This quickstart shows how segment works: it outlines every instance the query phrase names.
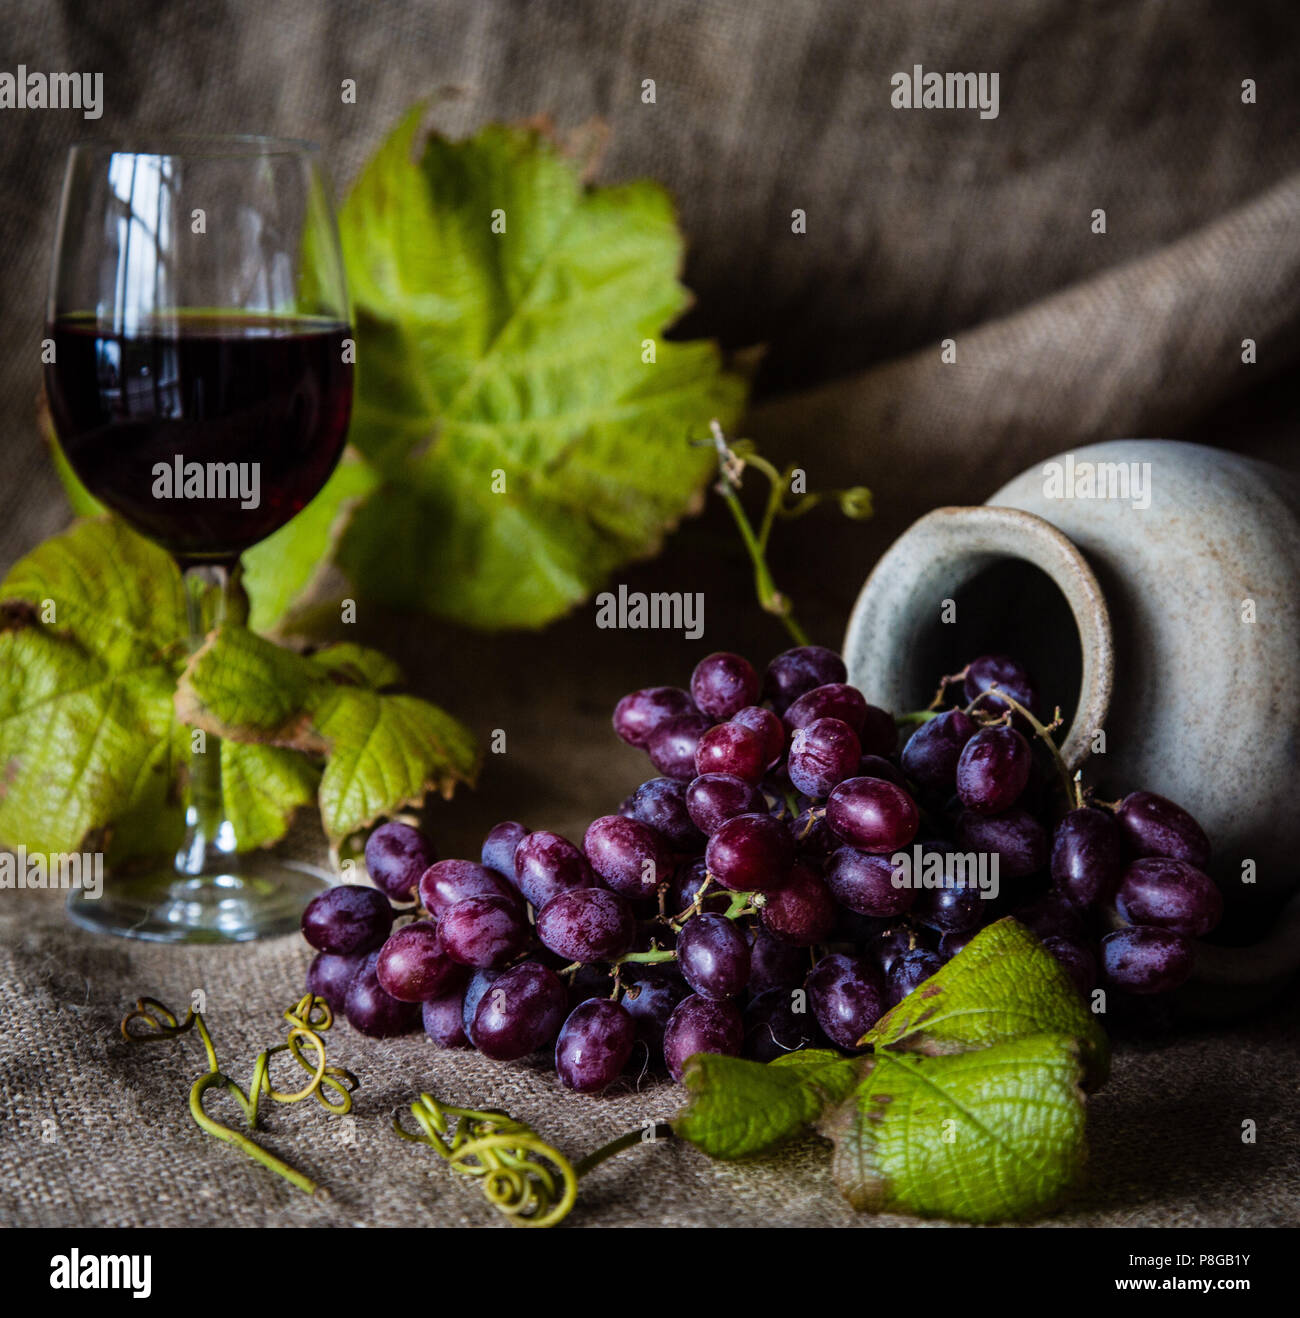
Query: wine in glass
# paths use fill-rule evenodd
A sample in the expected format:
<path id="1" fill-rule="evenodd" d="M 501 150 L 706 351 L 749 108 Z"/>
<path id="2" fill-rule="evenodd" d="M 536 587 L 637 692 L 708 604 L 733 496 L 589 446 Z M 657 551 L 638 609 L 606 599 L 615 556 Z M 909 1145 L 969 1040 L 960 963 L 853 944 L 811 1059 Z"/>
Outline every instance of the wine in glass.
<path id="1" fill-rule="evenodd" d="M 45 334 L 55 347 L 44 378 L 53 422 L 65 457 L 85 487 L 130 526 L 171 553 L 183 574 L 192 647 L 214 626 L 245 621 L 248 607 L 240 582 L 239 554 L 288 522 L 310 502 L 330 477 L 345 444 L 352 394 L 347 293 L 334 215 L 318 148 L 308 143 L 258 137 L 213 137 L 136 145 L 80 144 L 70 152 L 59 215 Z M 223 807 L 220 742 L 212 736 L 190 756 L 184 841 L 173 863 L 109 876 L 97 901 L 75 889 L 68 907 L 75 922 L 92 929 L 164 941 L 242 940 L 290 931 L 306 902 L 331 880 L 324 870 L 264 853 L 241 853 Z"/>

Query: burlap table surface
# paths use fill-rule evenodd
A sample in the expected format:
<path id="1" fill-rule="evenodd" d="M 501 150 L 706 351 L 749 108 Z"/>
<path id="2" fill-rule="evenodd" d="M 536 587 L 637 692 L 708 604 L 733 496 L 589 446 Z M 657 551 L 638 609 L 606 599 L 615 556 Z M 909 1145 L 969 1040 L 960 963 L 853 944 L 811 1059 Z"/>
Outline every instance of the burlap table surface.
<path id="1" fill-rule="evenodd" d="M 686 277 L 700 297 L 688 328 L 770 348 L 750 430 L 781 457 L 799 457 L 815 485 L 848 478 L 876 489 L 879 515 L 868 525 L 808 524 L 777 545 L 777 568 L 816 638 L 834 645 L 864 571 L 907 520 L 939 502 L 980 500 L 1026 463 L 1076 443 L 1134 433 L 1203 439 L 1296 465 L 1294 368 L 1300 352 L 1300 76 L 1293 4 L 1074 5 L 1050 2 L 527 4 L 197 3 L 151 10 L 115 1 L 85 6 L 12 5 L 0 12 L 0 46 L 32 68 L 104 70 L 107 111 L 97 126 L 67 114 L 7 111 L 0 125 L 0 248 L 10 344 L 36 344 L 63 148 L 82 134 L 158 126 L 299 133 L 325 140 L 345 181 L 412 98 L 456 87 L 434 116 L 449 131 L 548 109 L 563 128 L 603 114 L 614 129 L 604 177 L 657 176 L 676 191 L 691 244 Z M 165 949 L 90 938 L 68 928 L 52 895 L 0 893 L 0 1222 L 165 1224 L 492 1223 L 480 1197 L 388 1130 L 388 1113 L 423 1087 L 449 1100 L 505 1107 L 574 1155 L 679 1103 L 679 1092 L 660 1080 L 595 1100 L 561 1093 L 544 1065 L 504 1066 L 435 1050 L 418 1037 L 380 1045 L 338 1028 L 330 1052 L 362 1077 L 351 1145 L 310 1105 L 269 1111 L 265 1142 L 331 1187 L 333 1202 L 317 1205 L 192 1126 L 184 1093 L 203 1063 L 196 1041 L 131 1050 L 113 1038 L 119 1016 L 143 992 L 181 1007 L 192 989 L 205 990 L 222 1062 L 244 1077 L 256 1051 L 283 1037 L 279 1014 L 298 994 L 308 950 L 294 938 L 239 948 Z M 683 680 L 703 648 L 736 647 L 761 661 L 784 642 L 752 605 L 749 573 L 717 509 L 676 534 L 663 558 L 622 574 L 629 587 L 706 592 L 703 641 L 597 630 L 587 609 L 536 637 L 480 637 L 363 607 L 360 639 L 392 651 L 419 690 L 484 732 L 508 729 L 508 754 L 489 757 L 480 790 L 428 812 L 443 855 L 474 854 L 484 828 L 504 816 L 574 834 L 647 775 L 643 760 L 611 736 L 608 709 L 627 688 Z M 1183 1023 L 1119 1051 L 1113 1082 L 1093 1102 L 1090 1179 L 1056 1223 L 1277 1223 L 1297 1221 L 1297 1000 L 1294 994 L 1231 1025 Z M 827 1182 L 825 1146 L 808 1140 L 771 1159 L 729 1167 L 673 1143 L 637 1149 L 592 1174 L 572 1221 L 631 1225 L 872 1224 L 845 1208 Z M 0 545 L 3 568 L 67 518 L 31 423 L 38 355 L 12 348 L 0 356 L 8 440 Z M 888 76 L 917 62 L 934 69 L 1001 71 L 1001 116 L 891 111 Z M 959 365 L 939 369 L 937 342 L 954 335 Z M 362 103 L 343 107 L 337 87 L 356 77 Z M 1241 78 L 1258 80 L 1260 104 L 1241 106 Z M 1241 338 L 1260 342 L 1259 365 L 1240 364 Z M 788 233 L 794 206 L 809 212 L 808 235 Z M 1088 233 L 1092 208 L 1107 208 L 1108 234 Z M 645 77 L 658 79 L 658 104 L 640 104 Z"/>

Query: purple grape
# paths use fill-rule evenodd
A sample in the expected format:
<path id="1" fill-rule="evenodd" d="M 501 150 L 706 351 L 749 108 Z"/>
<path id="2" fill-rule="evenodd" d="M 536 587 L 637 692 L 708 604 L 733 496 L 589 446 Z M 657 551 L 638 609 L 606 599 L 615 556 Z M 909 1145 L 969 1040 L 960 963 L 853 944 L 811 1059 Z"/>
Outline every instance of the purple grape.
<path id="1" fill-rule="evenodd" d="M 740 1054 L 744 1035 L 742 1019 L 738 1009 L 731 1001 L 714 1001 L 692 994 L 681 1001 L 673 1012 L 664 1035 L 664 1057 L 673 1079 L 680 1082 L 687 1062 L 694 1054 L 705 1053 L 736 1057 Z"/>
<path id="2" fill-rule="evenodd" d="M 348 986 L 344 1007 L 344 1014 L 349 1024 L 361 1033 L 373 1037 L 391 1037 L 407 1033 L 419 1027 L 420 1016 L 418 1004 L 400 1001 L 384 990 L 379 981 L 376 968 L 379 952 L 370 952 Z"/>
<path id="3" fill-rule="evenodd" d="M 669 719 L 698 712 L 689 694 L 679 688 L 662 686 L 642 689 L 623 697 L 616 705 L 613 716 L 614 731 L 623 741 L 634 747 L 645 748 L 651 735 Z"/>
<path id="4" fill-rule="evenodd" d="M 301 932 L 310 945 L 320 951 L 343 955 L 369 952 L 379 947 L 389 935 L 393 921 L 393 912 L 388 898 L 376 888 L 358 885 L 342 885 L 328 889 L 314 897 L 305 908 L 301 921 Z"/>
<path id="5" fill-rule="evenodd" d="M 900 770 L 887 759 L 879 755 L 863 754 L 859 764 L 856 776 L 882 779 L 892 783 L 902 789 L 907 790 L 907 784 Z"/>
<path id="6" fill-rule="evenodd" d="M 711 836 L 706 851 L 706 862 L 709 872 L 717 883 L 733 891 L 766 891 L 780 887 L 786 881 L 794 862 L 794 841 L 787 827 L 768 815 L 755 813 L 736 816 L 724 822 Z"/>
<path id="7" fill-rule="evenodd" d="M 422 1003 L 422 1021 L 426 1035 L 439 1049 L 468 1048 L 470 1044 L 464 1028 L 465 987 L 460 986 L 438 998 Z"/>
<path id="8" fill-rule="evenodd" d="M 1054 884 L 1063 897 L 1082 908 L 1107 901 L 1113 896 L 1123 870 L 1123 843 L 1120 829 L 1113 816 L 1096 809 L 1080 808 L 1069 811 L 1058 824 L 1053 839 L 1050 865 Z"/>
<path id="9" fill-rule="evenodd" d="M 686 803 L 686 783 L 659 776 L 640 785 L 629 800 L 629 808 L 620 812 L 654 829 L 677 852 L 697 851 L 703 846 L 704 836 L 691 818 Z"/>
<path id="10" fill-rule="evenodd" d="M 636 932 L 635 918 L 627 901 L 616 893 L 597 888 L 560 892 L 548 902 L 537 915 L 537 935 L 544 946 L 568 962 L 588 963 L 615 960 L 631 948 Z"/>
<path id="11" fill-rule="evenodd" d="M 335 1016 L 342 1015 L 348 988 L 356 974 L 365 962 L 366 954 L 362 953 L 344 955 L 318 952 L 309 966 L 306 982 L 307 992 L 325 999 Z"/>
<path id="12" fill-rule="evenodd" d="M 512 883 L 499 872 L 479 863 L 466 860 L 450 859 L 432 864 L 420 879 L 418 889 L 420 901 L 431 914 L 441 917 L 454 903 L 469 897 L 484 896 L 500 897 L 517 905 L 521 896 Z"/>
<path id="13" fill-rule="evenodd" d="M 529 927 L 515 902 L 490 896 L 466 898 L 446 910 L 438 926 L 441 942 L 448 956 L 458 964 L 478 968 L 499 968 L 525 950 L 529 940 Z"/>
<path id="14" fill-rule="evenodd" d="M 883 758 L 892 755 L 898 747 L 898 729 L 894 717 L 889 712 L 868 703 L 865 707 L 865 711 L 862 725 L 857 731 L 864 753 Z"/>
<path id="15" fill-rule="evenodd" d="M 672 856 L 660 835 L 640 821 L 617 815 L 607 815 L 594 820 L 584 835 L 583 849 L 594 872 L 612 889 L 631 901 L 653 897 L 659 883 L 668 880 L 672 872 Z"/>
<path id="16" fill-rule="evenodd" d="M 822 685 L 802 695 L 784 712 L 784 723 L 792 732 L 824 717 L 833 717 L 849 725 L 857 736 L 866 720 L 867 703 L 856 688 L 841 682 Z"/>
<path id="17" fill-rule="evenodd" d="M 945 932 L 940 939 L 938 952 L 945 960 L 950 959 L 958 954 L 969 944 L 979 931 L 977 927 L 970 930 Z"/>
<path id="18" fill-rule="evenodd" d="M 1141 791 L 1129 794 L 1120 804 L 1116 817 L 1130 850 L 1135 857 L 1163 857 L 1183 861 L 1199 870 L 1205 870 L 1210 856 L 1210 844 L 1203 830 L 1191 815 L 1173 802 L 1155 793 Z"/>
<path id="19" fill-rule="evenodd" d="M 756 1061 L 767 1063 L 789 1052 L 821 1043 L 819 1029 L 811 1012 L 795 1012 L 792 991 L 786 988 L 773 988 L 754 997 L 745 1008 L 743 1020 L 745 1032 L 744 1049 L 745 1055 Z"/>
<path id="20" fill-rule="evenodd" d="M 695 757 L 698 746 L 705 733 L 713 726 L 707 717 L 698 713 L 690 713 L 668 719 L 651 734 L 646 746 L 651 762 L 660 774 L 685 783 L 696 776 Z"/>
<path id="21" fill-rule="evenodd" d="M 791 824 L 791 829 L 799 856 L 816 864 L 819 868 L 824 866 L 829 856 L 840 844 L 827 825 L 824 812 L 808 808 L 801 811 Z"/>
<path id="22" fill-rule="evenodd" d="M 395 901 L 410 901 L 421 876 L 427 868 L 437 860 L 436 850 L 431 840 L 420 830 L 399 821 L 391 821 L 381 825 L 370 834 L 364 849 L 365 867 L 375 886 Z"/>
<path id="23" fill-rule="evenodd" d="M 842 1049 L 856 1051 L 861 1040 L 885 1010 L 885 991 L 880 975 L 875 966 L 863 958 L 834 953 L 822 958 L 809 974 L 806 983 L 809 1001 L 817 1023 L 833 1044 Z"/>
<path id="24" fill-rule="evenodd" d="M 940 714 L 919 726 L 905 743 L 901 757 L 902 767 L 907 776 L 924 789 L 934 792 L 950 792 L 954 789 L 958 761 L 965 746 L 978 730 L 978 724 L 961 709 L 953 709 Z"/>
<path id="25" fill-rule="evenodd" d="M 957 820 L 957 839 L 962 850 L 997 854 L 1000 879 L 1022 878 L 1043 869 L 1048 860 L 1048 841 L 1044 828 L 1027 812 L 1018 806 L 1000 814 L 987 816 L 964 810 Z"/>
<path id="26" fill-rule="evenodd" d="M 844 841 L 865 851 L 884 854 L 893 853 L 911 842 L 920 823 L 916 804 L 907 792 L 882 779 L 857 777 L 848 779 L 835 786 L 829 797 L 826 817 L 831 830 Z"/>
<path id="27" fill-rule="evenodd" d="M 995 685 L 1031 712 L 1038 713 L 1038 699 L 1035 685 L 1026 670 L 1015 659 L 1002 655 L 979 657 L 968 665 L 964 684 L 965 698 L 968 703 L 973 702 Z M 1009 710 L 1012 706 L 994 694 L 980 700 L 978 708 L 981 712 L 998 714 Z"/>
<path id="28" fill-rule="evenodd" d="M 1022 794 L 1028 782 L 1032 755 L 1028 742 L 1013 727 L 984 727 L 967 742 L 959 757 L 956 773 L 957 792 L 966 808 L 982 814 L 998 814 L 1010 808 Z"/>
<path id="29" fill-rule="evenodd" d="M 1062 899 L 1054 890 L 1031 902 L 1017 907 L 1013 912 L 1014 919 L 1029 928 L 1041 941 L 1053 937 L 1075 938 L 1083 933 L 1084 924 L 1080 909 Z"/>
<path id="30" fill-rule="evenodd" d="M 636 1036 L 634 1020 L 621 1004 L 606 998 L 590 998 L 571 1012 L 560 1031 L 555 1050 L 555 1065 L 558 1078 L 563 1086 L 581 1093 L 600 1093 L 618 1077 L 629 1059 Z"/>
<path id="31" fill-rule="evenodd" d="M 904 922 L 883 929 L 869 945 L 868 950 L 883 974 L 887 975 L 896 961 L 909 952 L 916 950 L 934 951 L 940 946 L 933 931 Z"/>
<path id="32" fill-rule="evenodd" d="M 379 951 L 376 968 L 379 983 L 388 994 L 404 1002 L 425 1002 L 441 996 L 466 978 L 465 971 L 447 953 L 437 926 L 432 920 L 417 920 L 394 932 Z"/>
<path id="33" fill-rule="evenodd" d="M 846 680 L 847 672 L 842 659 L 832 651 L 822 646 L 802 646 L 784 652 L 776 656 L 767 667 L 763 684 L 763 695 L 772 705 L 778 715 L 782 715 L 797 698 L 816 687 Z"/>
<path id="34" fill-rule="evenodd" d="M 787 763 L 789 776 L 794 787 L 809 797 L 817 798 L 826 797 L 837 784 L 855 775 L 861 760 L 861 746 L 857 736 L 849 725 L 836 718 L 825 716 L 799 728 L 793 734 Z"/>
<path id="35" fill-rule="evenodd" d="M 731 718 L 731 722 L 747 728 L 757 734 L 762 742 L 766 765 L 770 767 L 779 761 L 786 748 L 786 730 L 782 721 L 773 711 L 757 705 L 750 705 L 740 710 Z"/>
<path id="36" fill-rule="evenodd" d="M 876 918 L 896 917 L 905 913 L 915 904 L 917 892 L 914 887 L 894 884 L 894 865 L 887 856 L 868 853 L 853 847 L 841 847 L 829 857 L 825 873 L 826 882 L 835 900 L 853 912 Z"/>
<path id="37" fill-rule="evenodd" d="M 886 991 L 889 1008 L 895 1006 L 939 970 L 945 962 L 942 955 L 937 952 L 918 948 L 903 954 L 894 961 L 886 977 Z"/>
<path id="38" fill-rule="evenodd" d="M 714 1001 L 734 997 L 746 987 L 750 972 L 750 949 L 744 934 L 735 922 L 717 914 L 703 913 L 690 917 L 679 932 L 676 951 L 679 971 L 694 993 Z"/>
<path id="39" fill-rule="evenodd" d="M 1081 995 L 1087 996 L 1096 987 L 1098 972 L 1096 957 L 1082 941 L 1064 937 L 1051 937 L 1043 941 L 1044 948 L 1049 951 L 1065 971 Z"/>
<path id="40" fill-rule="evenodd" d="M 988 904 L 978 887 L 956 883 L 922 890 L 912 914 L 914 919 L 942 933 L 955 932 L 973 933 L 983 924 L 988 910 Z"/>
<path id="41" fill-rule="evenodd" d="M 708 873 L 705 861 L 702 857 L 680 865 L 674 875 L 666 901 L 666 909 L 673 914 L 684 912 L 694 904 L 699 892 L 703 887 Z M 705 898 L 704 909 L 715 909 L 720 912 L 724 911 L 730 906 L 731 896 L 724 889 L 714 886 Z"/>
<path id="42" fill-rule="evenodd" d="M 1120 915 L 1131 924 L 1160 927 L 1191 938 L 1201 938 L 1219 923 L 1223 912 L 1223 898 L 1211 878 L 1187 862 L 1161 857 L 1149 857 L 1134 861 L 1124 872 L 1116 897 L 1116 907 Z"/>
<path id="43" fill-rule="evenodd" d="M 575 845 L 558 834 L 547 830 L 536 830 L 521 840 L 513 857 L 520 891 L 529 903 L 539 909 L 559 891 L 596 886 L 596 878 L 587 859 Z"/>
<path id="44" fill-rule="evenodd" d="M 718 652 L 708 656 L 696 665 L 690 681 L 690 694 L 699 710 L 714 720 L 730 719 L 743 708 L 753 705 L 759 693 L 760 683 L 758 675 L 750 663 L 741 656 L 726 652 Z"/>
<path id="45" fill-rule="evenodd" d="M 796 863 L 786 883 L 774 891 L 767 893 L 760 915 L 764 928 L 775 937 L 795 946 L 806 948 L 824 940 L 834 926 L 836 914 L 834 899 L 825 882 L 806 865 Z"/>
<path id="46" fill-rule="evenodd" d="M 550 1043 L 558 1033 L 568 1010 L 567 992 L 563 983 L 553 971 L 535 962 L 525 961 L 506 970 L 486 988 L 475 1009 L 469 1037 L 485 1056 L 498 1061 L 516 1060 Z"/>
<path id="47" fill-rule="evenodd" d="M 1179 987 L 1190 976 L 1194 963 L 1191 948 L 1182 936 L 1170 930 L 1146 926 L 1139 926 L 1117 930 L 1101 940 L 1101 971 L 1103 980 L 1112 987 L 1141 995 L 1164 993 Z"/>
<path id="48" fill-rule="evenodd" d="M 473 1033 L 473 1022 L 477 1008 L 487 990 L 504 972 L 496 969 L 478 969 L 472 975 L 465 985 L 462 1012 L 462 1023 L 464 1031 L 472 1046 L 474 1046 Z"/>
<path id="49" fill-rule="evenodd" d="M 515 821 L 504 821 L 495 825 L 488 833 L 482 845 L 481 860 L 484 865 L 502 874 L 512 882 L 518 884 L 514 858 L 518 845 L 530 833 L 523 825 Z"/>
<path id="50" fill-rule="evenodd" d="M 723 723 L 711 727 L 700 739 L 696 749 L 695 766 L 697 775 L 718 773 L 733 775 L 755 785 L 762 781 L 767 765 L 764 742 L 759 734 L 737 723 Z"/>
<path id="51" fill-rule="evenodd" d="M 707 836 L 711 835 L 727 820 L 742 814 L 760 813 L 765 805 L 762 795 L 753 785 L 738 777 L 728 774 L 705 774 L 693 779 L 686 789 L 685 800 L 688 813 L 695 826 Z"/>
<path id="52" fill-rule="evenodd" d="M 776 938 L 760 927 L 747 932 L 750 943 L 750 969 L 749 988 L 751 993 L 757 995 L 772 989 L 789 989 L 801 986 L 808 970 L 808 955 L 806 951 Z"/>
<path id="53" fill-rule="evenodd" d="M 626 967 L 636 971 L 635 977 L 625 982 L 622 1004 L 634 1021 L 637 1038 L 646 1045 L 649 1064 L 658 1066 L 663 1063 L 663 1045 L 666 1028 L 675 1008 L 691 992 L 678 972 L 665 966 L 648 965 Z"/>

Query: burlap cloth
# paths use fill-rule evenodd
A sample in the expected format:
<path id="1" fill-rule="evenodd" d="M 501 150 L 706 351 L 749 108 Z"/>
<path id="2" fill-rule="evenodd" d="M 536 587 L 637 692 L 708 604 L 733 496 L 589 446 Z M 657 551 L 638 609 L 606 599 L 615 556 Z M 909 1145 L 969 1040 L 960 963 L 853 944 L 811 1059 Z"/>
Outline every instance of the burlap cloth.
<path id="1" fill-rule="evenodd" d="M 325 140 L 345 181 L 410 99 L 454 86 L 435 118 L 448 131 L 548 109 L 563 128 L 603 114 L 614 128 L 604 177 L 658 176 L 676 192 L 691 245 L 686 277 L 700 297 L 688 329 L 770 347 L 750 430 L 781 458 L 799 457 L 815 485 L 847 478 L 874 486 L 881 506 L 873 524 L 806 523 L 776 544 L 775 567 L 817 639 L 836 644 L 853 595 L 880 547 L 918 512 L 943 501 L 978 501 L 1029 461 L 1074 444 L 1126 434 L 1160 434 L 1229 445 L 1293 465 L 1300 335 L 1300 20 L 1291 1 L 1074 6 L 1061 0 L 702 3 L 200 3 L 150 7 L 116 0 L 92 6 L 8 5 L 0 14 L 7 67 L 103 70 L 107 111 L 97 126 L 71 114 L 5 111 L 0 121 L 0 255 L 10 350 L 0 355 L 0 391 L 9 430 L 0 538 L 2 568 L 67 518 L 31 423 L 42 303 L 63 149 L 75 136 L 156 127 L 282 132 Z M 679 1102 L 663 1081 L 594 1100 L 561 1093 L 546 1068 L 436 1052 L 419 1037 L 380 1045 L 338 1028 L 330 1053 L 362 1077 L 354 1125 L 343 1130 L 310 1105 L 270 1109 L 263 1140 L 334 1191 L 330 1205 L 315 1204 L 192 1126 L 184 1094 L 203 1064 L 196 1040 L 132 1049 L 114 1039 L 117 1020 L 139 993 L 182 1007 L 192 989 L 204 989 L 222 1063 L 244 1078 L 256 1052 L 283 1037 L 279 1013 L 298 994 L 308 950 L 293 938 L 247 948 L 161 949 L 75 934 L 52 895 L 0 893 L 0 1221 L 57 1224 L 452 1224 L 496 1221 L 474 1190 L 388 1131 L 388 1113 L 423 1087 L 450 1101 L 505 1107 L 575 1156 Z M 362 608 L 362 639 L 391 650 L 420 690 L 485 732 L 506 728 L 508 753 L 489 757 L 480 791 L 428 812 L 444 855 L 474 854 L 483 830 L 502 816 L 575 834 L 647 774 L 642 759 L 612 738 L 607 713 L 629 687 L 684 680 L 701 646 L 737 648 L 762 661 L 784 638 L 751 604 L 750 576 L 718 509 L 676 534 L 663 558 L 623 574 L 630 587 L 705 591 L 707 631 L 699 646 L 661 634 L 598 631 L 585 611 L 538 636 L 485 638 Z M 1298 1002 L 1295 993 L 1230 1025 L 1185 1021 L 1119 1050 L 1113 1082 L 1093 1103 L 1091 1176 L 1058 1223 L 1295 1223 L 1300 1179 L 1296 1110 Z M 824 1147 L 812 1140 L 739 1168 L 670 1144 L 634 1149 L 590 1176 L 572 1221 L 634 1225 L 861 1224 L 828 1185 Z M 888 77 L 918 62 L 936 70 L 1001 72 L 1001 115 L 891 110 Z M 958 366 L 940 368 L 937 343 L 957 338 Z M 357 79 L 359 105 L 340 104 L 339 81 Z M 807 209 L 808 234 L 789 233 L 793 208 Z M 657 105 L 640 103 L 641 79 L 657 79 Z M 1259 342 L 1258 365 L 1240 363 L 1245 337 Z M 1258 83 L 1258 105 L 1240 103 L 1245 77 Z M 1096 207 L 1107 209 L 1107 234 L 1089 232 Z"/>

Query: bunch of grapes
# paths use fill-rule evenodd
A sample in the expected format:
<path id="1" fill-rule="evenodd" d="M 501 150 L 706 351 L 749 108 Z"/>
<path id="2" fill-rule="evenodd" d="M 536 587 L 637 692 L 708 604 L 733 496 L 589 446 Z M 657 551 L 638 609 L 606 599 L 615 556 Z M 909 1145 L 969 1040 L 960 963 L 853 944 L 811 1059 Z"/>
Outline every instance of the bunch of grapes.
<path id="1" fill-rule="evenodd" d="M 1012 658 L 985 655 L 943 681 L 932 708 L 902 721 L 919 724 L 900 748 L 897 722 L 848 683 L 842 658 L 823 647 L 803 646 L 777 655 L 763 677 L 740 655 L 715 652 L 696 665 L 688 689 L 654 686 L 623 697 L 612 715 L 618 737 L 647 754 L 658 774 L 589 826 L 580 846 L 556 833 L 505 821 L 488 832 L 479 860 L 439 859 L 425 834 L 401 822 L 384 823 L 369 836 L 364 857 L 375 887 L 341 886 L 319 895 L 303 914 L 303 934 L 317 951 L 306 984 L 364 1033 L 382 1037 L 422 1028 L 439 1048 L 473 1047 L 495 1060 L 513 1060 L 552 1046 L 560 1082 L 579 1092 L 601 1092 L 628 1068 L 665 1067 L 676 1080 L 692 1054 L 707 1052 L 766 1060 L 811 1045 L 851 1051 L 880 1016 L 921 985 L 991 920 L 1010 912 L 1036 932 L 1084 994 L 1099 984 L 1140 995 L 1174 989 L 1192 970 L 1190 940 L 1208 932 L 1222 915 L 1221 895 L 1203 871 L 1210 847 L 1188 813 L 1153 792 L 1136 792 L 1110 807 L 1088 802 L 1059 761 L 1030 676 Z M 950 864 L 941 886 L 899 881 L 898 852 L 941 863 L 954 852 L 997 858 L 998 894 Z"/>

